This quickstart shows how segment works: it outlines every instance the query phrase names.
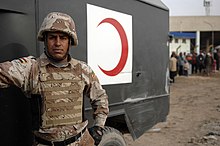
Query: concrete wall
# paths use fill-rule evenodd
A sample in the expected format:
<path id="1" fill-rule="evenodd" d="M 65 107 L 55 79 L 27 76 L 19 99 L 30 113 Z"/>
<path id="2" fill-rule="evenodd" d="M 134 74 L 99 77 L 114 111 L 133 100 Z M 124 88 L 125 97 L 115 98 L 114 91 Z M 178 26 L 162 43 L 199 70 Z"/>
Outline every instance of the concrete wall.
<path id="1" fill-rule="evenodd" d="M 171 16 L 170 19 L 170 31 L 220 31 L 220 16 Z"/>
<path id="2" fill-rule="evenodd" d="M 176 38 L 177 39 L 178 39 L 178 43 L 176 43 L 174 38 L 170 44 L 170 56 L 173 51 L 177 53 L 178 55 L 181 51 L 182 52 L 190 53 L 190 39 L 185 39 L 186 41 L 187 42 L 183 43 L 183 39 L 182 38 Z M 177 49 L 178 48 L 180 49 Z"/>

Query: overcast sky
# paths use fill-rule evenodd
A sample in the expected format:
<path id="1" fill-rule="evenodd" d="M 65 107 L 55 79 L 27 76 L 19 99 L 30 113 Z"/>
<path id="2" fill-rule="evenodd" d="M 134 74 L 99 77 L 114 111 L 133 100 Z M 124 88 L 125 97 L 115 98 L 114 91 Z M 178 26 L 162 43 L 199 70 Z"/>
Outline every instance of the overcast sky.
<path id="1" fill-rule="evenodd" d="M 205 16 L 206 14 L 205 7 L 203 5 L 203 1 L 205 0 L 160 0 L 169 8 L 170 12 L 170 16 Z M 216 15 L 220 16 L 220 0 L 210 0 L 211 2 L 210 13 L 211 17 L 212 15 Z"/>

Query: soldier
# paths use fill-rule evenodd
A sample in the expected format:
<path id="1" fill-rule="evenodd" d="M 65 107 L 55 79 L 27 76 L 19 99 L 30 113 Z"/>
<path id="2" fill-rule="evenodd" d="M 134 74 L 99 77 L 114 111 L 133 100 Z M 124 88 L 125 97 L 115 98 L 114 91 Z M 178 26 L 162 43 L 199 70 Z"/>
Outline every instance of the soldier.
<path id="1" fill-rule="evenodd" d="M 35 145 L 40 146 L 65 146 L 89 146 L 98 145 L 102 137 L 102 131 L 109 111 L 108 106 L 108 97 L 105 91 L 100 84 L 96 76 L 90 67 L 84 62 L 74 59 L 70 56 L 69 51 L 71 45 L 76 46 L 78 42 L 74 21 L 69 15 L 58 12 L 52 12 L 47 15 L 42 24 L 38 34 L 38 40 L 43 41 L 45 46 L 43 55 L 36 59 L 31 56 L 18 59 L 8 62 L 0 63 L 0 88 L 7 87 L 11 85 L 15 85 L 22 89 L 27 96 L 40 95 L 41 99 L 41 112 L 39 128 L 33 131 L 35 138 Z M 87 129 L 88 121 L 83 119 L 83 97 L 85 96 L 89 97 L 94 113 L 94 127 Z"/>
<path id="2" fill-rule="evenodd" d="M 170 65 L 169 63 L 170 71 L 170 79 L 171 79 L 170 83 L 174 83 L 175 81 L 175 77 L 177 74 L 177 61 L 175 52 L 172 52 L 170 59 Z"/>

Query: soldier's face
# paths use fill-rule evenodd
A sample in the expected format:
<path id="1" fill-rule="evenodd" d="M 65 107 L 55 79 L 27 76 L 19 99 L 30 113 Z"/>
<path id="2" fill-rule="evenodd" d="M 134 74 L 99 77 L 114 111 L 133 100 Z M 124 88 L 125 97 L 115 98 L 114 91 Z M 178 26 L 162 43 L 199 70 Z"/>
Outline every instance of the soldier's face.
<path id="1" fill-rule="evenodd" d="M 47 47 L 47 51 L 54 61 L 60 62 L 68 60 L 67 59 L 67 57 L 69 49 L 69 36 L 67 34 L 60 32 L 48 32 L 47 35 L 47 42 L 46 40 L 47 44 L 46 43 Z"/>

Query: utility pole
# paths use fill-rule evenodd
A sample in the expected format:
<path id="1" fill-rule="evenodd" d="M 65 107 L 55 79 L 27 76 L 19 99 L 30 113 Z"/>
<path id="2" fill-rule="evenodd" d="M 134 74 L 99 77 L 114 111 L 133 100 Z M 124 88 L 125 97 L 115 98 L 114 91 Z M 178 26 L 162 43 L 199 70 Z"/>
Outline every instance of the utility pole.
<path id="1" fill-rule="evenodd" d="M 210 16 L 210 10 L 211 4 L 211 0 L 204 0 L 203 4 L 205 8 L 206 14 L 206 16 Z"/>
<path id="2" fill-rule="evenodd" d="M 205 8 L 206 12 L 206 16 L 210 16 L 210 8 L 212 5 L 212 0 L 204 0 L 204 3 L 203 4 Z M 211 35 L 212 39 L 212 42 L 211 47 L 212 45 L 212 50 L 213 52 L 214 44 L 214 32 L 213 25 L 210 23 L 206 21 L 203 21 L 210 26 L 212 30 L 212 37 Z"/>

